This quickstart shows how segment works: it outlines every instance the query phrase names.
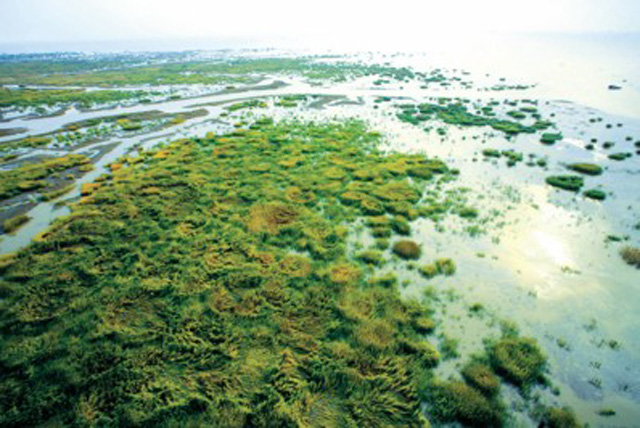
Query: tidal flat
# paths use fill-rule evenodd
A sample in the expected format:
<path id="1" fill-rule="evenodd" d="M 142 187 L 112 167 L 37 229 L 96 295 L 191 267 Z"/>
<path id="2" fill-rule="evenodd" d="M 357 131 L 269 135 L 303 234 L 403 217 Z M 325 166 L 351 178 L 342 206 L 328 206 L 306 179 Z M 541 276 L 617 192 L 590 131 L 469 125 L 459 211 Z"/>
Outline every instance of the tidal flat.
<path id="1" fill-rule="evenodd" d="M 0 61 L 3 127 L 22 131 L 0 137 L 0 217 L 4 222 L 0 249 L 0 425 L 160 426 L 548 426 L 633 426 L 640 417 L 640 342 L 638 334 L 640 219 L 640 118 L 619 116 L 537 92 L 536 82 L 523 83 L 436 66 L 418 67 L 400 54 L 375 62 L 370 55 L 257 57 L 221 53 L 155 55 L 140 66 L 141 57 L 57 58 L 53 54 L 24 64 L 18 56 Z"/>

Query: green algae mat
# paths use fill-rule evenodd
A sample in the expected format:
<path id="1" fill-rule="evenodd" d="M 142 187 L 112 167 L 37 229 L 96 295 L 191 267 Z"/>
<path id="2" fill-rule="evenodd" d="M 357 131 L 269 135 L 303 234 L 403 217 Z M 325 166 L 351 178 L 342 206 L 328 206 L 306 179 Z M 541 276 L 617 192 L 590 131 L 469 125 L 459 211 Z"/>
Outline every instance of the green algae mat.
<path id="1" fill-rule="evenodd" d="M 0 258 L 0 426 L 307 426 L 330 427 L 427 426 L 432 422 L 456 421 L 474 426 L 501 426 L 510 418 L 500 398 L 500 385 L 508 381 L 525 397 L 532 386 L 544 382 L 545 358 L 533 340 L 511 335 L 487 346 L 486 354 L 473 357 L 458 380 L 440 380 L 432 373 L 440 357 L 427 338 L 436 326 L 427 302 L 402 299 L 394 277 L 375 277 L 375 265 L 419 257 L 419 247 L 410 238 L 410 222 L 418 217 L 443 216 L 457 208 L 433 200 L 441 185 L 456 177 L 442 162 L 419 155 L 384 154 L 375 149 L 381 137 L 357 122 L 323 124 L 288 122 L 276 124 L 265 118 L 226 135 L 180 140 L 112 166 L 113 174 L 83 188 L 84 197 L 25 250 Z M 393 251 L 352 254 L 347 250 L 350 232 L 358 221 L 382 241 L 396 241 Z M 541 411 L 539 419 L 550 426 L 576 426 L 570 411 L 555 408 Z M 443 274 L 454 274 L 455 263 L 436 262 Z"/>

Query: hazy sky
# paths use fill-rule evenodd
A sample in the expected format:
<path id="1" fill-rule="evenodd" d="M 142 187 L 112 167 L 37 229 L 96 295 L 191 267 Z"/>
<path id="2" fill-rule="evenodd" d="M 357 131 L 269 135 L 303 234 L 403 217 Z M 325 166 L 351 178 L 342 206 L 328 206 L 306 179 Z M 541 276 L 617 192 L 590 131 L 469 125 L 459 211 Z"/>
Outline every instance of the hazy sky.
<path id="1" fill-rule="evenodd" d="M 130 39 L 240 38 L 247 39 L 316 37 L 334 41 L 359 39 L 372 41 L 393 38 L 397 43 L 420 36 L 444 31 L 461 35 L 470 35 L 485 31 L 564 31 L 640 31 L 640 0 L 447 0 L 391 1 L 381 2 L 357 0 L 326 0 L 310 2 L 301 0 L 9 0 L 0 0 L 0 43 L 4 45 L 18 43 L 108 41 Z"/>

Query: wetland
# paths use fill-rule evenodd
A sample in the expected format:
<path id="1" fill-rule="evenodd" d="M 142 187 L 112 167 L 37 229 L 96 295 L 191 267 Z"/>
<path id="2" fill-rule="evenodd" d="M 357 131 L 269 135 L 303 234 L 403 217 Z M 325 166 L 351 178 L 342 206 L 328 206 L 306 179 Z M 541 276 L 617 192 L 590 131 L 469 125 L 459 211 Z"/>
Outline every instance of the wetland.
<path id="1" fill-rule="evenodd" d="M 640 113 L 624 115 L 552 96 L 543 85 L 445 66 L 413 54 L 362 53 L 319 55 L 227 50 L 144 54 L 49 54 L 0 56 L 0 402 L 0 426 L 316 426 L 320 427 L 453 426 L 529 426 L 533 427 L 636 426 L 640 416 L 640 337 L 637 329 L 640 294 Z"/>

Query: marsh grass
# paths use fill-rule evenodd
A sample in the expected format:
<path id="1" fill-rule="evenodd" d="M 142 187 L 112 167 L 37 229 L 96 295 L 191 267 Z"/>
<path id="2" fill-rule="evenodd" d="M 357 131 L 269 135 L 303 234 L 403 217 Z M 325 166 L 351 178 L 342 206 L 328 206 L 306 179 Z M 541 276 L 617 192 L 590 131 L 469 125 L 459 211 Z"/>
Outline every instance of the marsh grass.
<path id="1" fill-rule="evenodd" d="M 5 233 L 12 233 L 19 229 L 23 225 L 27 223 L 31 218 L 25 215 L 20 215 L 6 220 L 2 224 L 2 228 Z"/>
<path id="2" fill-rule="evenodd" d="M 70 154 L 64 157 L 43 160 L 43 161 L 31 163 L 26 163 L 19 167 L 5 171 L 0 171 L 0 201 L 25 193 L 47 188 L 49 184 L 48 179 L 64 171 L 90 163 L 90 159 L 83 155 Z"/>
<path id="3" fill-rule="evenodd" d="M 40 424 L 53 420 L 86 425 L 220 424 L 227 426 L 306 425 L 421 425 L 418 374 L 438 363 L 438 353 L 420 333 L 434 329 L 427 308 L 401 301 L 394 277 L 368 281 L 362 269 L 346 255 L 347 226 L 366 214 L 362 200 L 379 201 L 383 214 L 401 202 L 413 210 L 421 194 L 409 183 L 406 169 L 390 165 L 428 165 L 430 159 L 414 156 L 386 156 L 374 150 L 379 137 L 355 122 L 326 125 L 263 123 L 222 136 L 176 141 L 158 149 L 141 152 L 142 161 L 124 158 L 113 164 L 110 178 L 82 186 L 83 197 L 73 208 L 72 214 L 57 221 L 32 244 L 2 265 L 3 285 L 0 350 L 1 380 L 0 424 L 7 426 Z M 351 172 L 365 167 L 365 163 L 379 170 L 380 181 L 361 182 Z M 409 233 L 405 218 L 378 219 L 390 231 Z M 357 256 L 367 264 L 383 263 L 381 253 L 372 250 Z M 340 197 L 347 191 L 359 193 L 352 203 Z M 322 173 L 341 168 L 340 181 Z M 283 158 L 298 160 L 282 165 Z"/>
<path id="4" fill-rule="evenodd" d="M 421 404 L 426 400 L 433 418 L 479 426 L 500 425 L 503 421 L 503 405 L 489 394 L 484 374 L 471 373 L 469 383 L 436 381 L 432 371 L 442 357 L 426 337 L 439 329 L 426 302 L 401 299 L 397 275 L 375 272 L 385 258 L 378 250 L 348 252 L 347 240 L 354 226 L 360 223 L 386 237 L 410 233 L 409 221 L 420 215 L 439 220 L 467 205 L 454 196 L 441 193 L 438 181 L 456 178 L 441 161 L 418 155 L 385 154 L 376 149 L 381 137 L 354 121 L 324 124 L 257 120 L 228 134 L 178 140 L 112 164 L 112 173 L 82 187 L 83 198 L 72 206 L 72 214 L 57 220 L 26 249 L 0 260 L 0 369 L 0 426 L 25 426 L 50 424 L 117 426 L 426 426 Z M 540 368 L 527 356 L 525 370 L 509 351 L 511 345 L 499 342 L 494 349 L 491 367 L 528 383 Z M 394 244 L 393 251 L 408 259 L 421 256 L 418 243 L 403 239 Z M 436 269 L 450 275 L 456 266 L 448 259 L 437 259 Z M 410 177 L 411 168 L 428 168 L 432 173 Z M 372 170 L 371 179 L 358 172 Z"/>

